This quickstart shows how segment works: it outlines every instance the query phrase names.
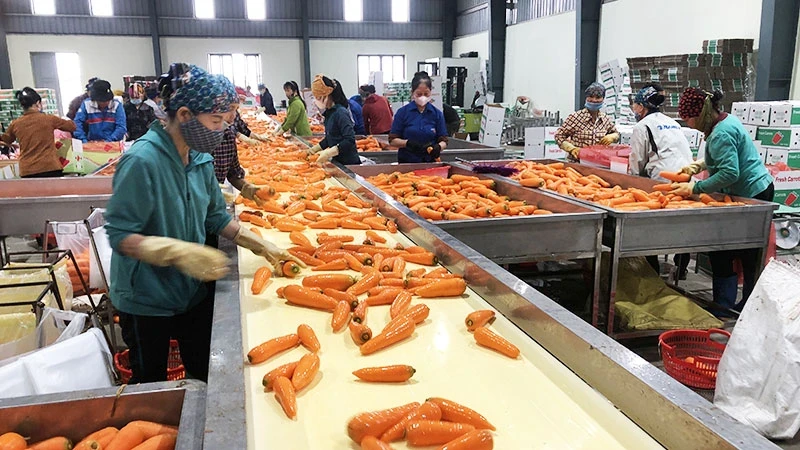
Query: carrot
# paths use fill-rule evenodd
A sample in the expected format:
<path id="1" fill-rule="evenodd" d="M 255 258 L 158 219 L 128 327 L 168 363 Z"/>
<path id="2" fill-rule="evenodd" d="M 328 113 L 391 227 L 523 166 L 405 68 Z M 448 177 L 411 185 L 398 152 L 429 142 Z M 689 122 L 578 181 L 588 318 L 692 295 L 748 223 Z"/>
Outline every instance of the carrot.
<path id="1" fill-rule="evenodd" d="M 299 345 L 300 342 L 297 334 L 291 334 L 275 338 L 274 338 L 263 343 L 255 347 L 249 351 L 247 356 L 249 364 L 258 364 L 265 361 L 281 352 L 291 349 Z"/>
<path id="2" fill-rule="evenodd" d="M 343 218 L 341 222 L 341 227 L 345 229 L 366 230 L 370 230 L 371 228 L 370 226 L 362 222 L 359 222 L 355 220 L 347 218 Z"/>
<path id="3" fill-rule="evenodd" d="M 371 229 L 384 231 L 387 230 L 387 222 L 385 218 L 379 217 L 368 217 L 363 220 L 363 222 L 371 227 Z M 368 239 L 372 239 L 371 235 L 367 234 Z M 378 240 L 374 240 L 376 242 L 385 243 Z M 380 237 L 381 241 L 384 238 Z"/>
<path id="4" fill-rule="evenodd" d="M 339 332 L 349 322 L 351 309 L 349 303 L 345 301 L 339 301 L 333 313 L 331 323 L 332 328 L 334 332 Z"/>
<path id="5" fill-rule="evenodd" d="M 352 276 L 343 274 L 321 274 L 319 275 L 311 275 L 303 278 L 302 283 L 304 287 L 311 287 L 323 289 L 327 288 L 336 290 L 343 291 L 354 285 L 356 283 L 356 279 Z"/>
<path id="6" fill-rule="evenodd" d="M 0 435 L 0 449 L 7 450 L 23 450 L 27 448 L 27 443 L 24 437 L 16 433 L 12 432 L 8 432 Z"/>
<path id="7" fill-rule="evenodd" d="M 392 447 L 387 443 L 377 439 L 375 436 L 366 436 L 360 443 L 361 450 L 392 450 Z"/>
<path id="8" fill-rule="evenodd" d="M 425 320 L 426 320 L 430 313 L 430 309 L 427 305 L 420 303 L 409 308 L 398 315 L 394 318 L 386 325 L 385 329 L 396 326 L 396 324 L 400 322 L 401 317 L 410 317 L 417 325 Z"/>
<path id="9" fill-rule="evenodd" d="M 298 231 L 292 231 L 289 236 L 291 242 L 299 246 L 306 247 L 313 247 L 313 245 L 304 234 Z"/>
<path id="10" fill-rule="evenodd" d="M 381 435 L 381 440 L 385 442 L 392 442 L 402 439 L 405 435 L 405 427 L 408 422 L 414 420 L 432 420 L 439 421 L 441 418 L 441 409 L 435 404 L 431 402 L 425 402 L 407 415 L 401 421 L 394 425 Z"/>
<path id="11" fill-rule="evenodd" d="M 334 299 L 321 293 L 296 285 L 288 285 L 284 290 L 284 296 L 290 304 L 331 311 L 334 310 L 338 302 Z"/>
<path id="12" fill-rule="evenodd" d="M 350 293 L 330 288 L 323 288 L 323 294 L 327 295 L 339 301 L 343 301 L 347 302 L 349 307 L 348 311 L 355 309 L 359 302 L 356 296 Z"/>
<path id="13" fill-rule="evenodd" d="M 268 221 L 263 218 L 259 216 L 252 215 L 248 217 L 250 218 L 249 222 L 254 225 L 269 229 L 273 228 L 272 227 L 272 226 Z"/>
<path id="14" fill-rule="evenodd" d="M 263 236 L 259 228 L 251 227 L 250 230 L 259 237 L 263 238 Z"/>
<path id="15" fill-rule="evenodd" d="M 367 436 L 379 437 L 394 424 L 398 422 L 409 413 L 421 405 L 417 401 L 400 406 L 383 410 L 361 413 L 350 419 L 347 426 L 348 436 L 354 441 L 359 443 Z"/>
<path id="16" fill-rule="evenodd" d="M 437 450 L 491 450 L 494 448 L 493 443 L 493 437 L 491 432 L 487 430 L 482 430 L 476 429 L 445 444 Z"/>
<path id="17" fill-rule="evenodd" d="M 348 325 L 351 337 L 356 345 L 360 346 L 369 341 L 372 337 L 372 333 L 371 329 L 364 324 L 352 321 Z"/>
<path id="18" fill-rule="evenodd" d="M 269 267 L 263 266 L 256 270 L 253 281 L 251 286 L 251 290 L 252 294 L 256 295 L 260 295 L 263 291 L 267 284 L 270 280 L 272 273 Z"/>
<path id="19" fill-rule="evenodd" d="M 145 436 L 141 429 L 136 425 L 131 423 L 120 429 L 119 431 L 107 446 L 103 447 L 103 450 L 130 450 L 139 445 L 145 441 Z"/>
<path id="20" fill-rule="evenodd" d="M 468 331 L 475 331 L 476 328 L 484 326 L 490 322 L 495 316 L 495 312 L 491 310 L 478 310 L 471 313 L 466 317 L 465 322 Z"/>
<path id="21" fill-rule="evenodd" d="M 401 287 L 390 287 L 385 289 L 381 292 L 375 295 L 371 295 L 363 301 L 370 306 L 374 306 L 389 305 L 393 303 L 396 298 L 404 289 Z"/>
<path id="22" fill-rule="evenodd" d="M 92 442 L 96 442 L 99 444 L 100 440 L 108 436 L 112 436 L 119 431 L 116 427 L 107 427 L 100 430 L 96 431 L 92 433 L 87 436 L 76 445 L 75 448 L 77 450 L 83 445 L 87 449 L 97 450 L 100 447 L 95 447 L 87 446 L 87 443 Z"/>
<path id="23" fill-rule="evenodd" d="M 159 423 L 140 420 L 129 422 L 139 427 L 143 434 L 146 440 L 158 435 L 165 434 L 178 434 L 178 427 L 170 426 Z"/>
<path id="24" fill-rule="evenodd" d="M 469 408 L 454 401 L 438 397 L 434 397 L 425 400 L 436 404 L 441 409 L 442 415 L 442 420 L 451 422 L 462 423 L 473 425 L 476 429 L 497 430 L 484 416 Z"/>
<path id="25" fill-rule="evenodd" d="M 318 244 L 322 244 L 333 241 L 339 241 L 343 243 L 348 242 L 353 242 L 355 238 L 353 236 L 343 235 L 329 235 L 326 233 L 321 233 L 317 236 L 316 240 Z"/>
<path id="26" fill-rule="evenodd" d="M 361 324 L 365 323 L 368 304 L 366 301 L 360 301 L 356 307 L 353 311 L 353 315 L 352 319 L 353 321 Z"/>
<path id="27" fill-rule="evenodd" d="M 307 226 L 310 228 L 315 229 L 335 229 L 339 227 L 339 220 L 334 218 L 324 218 Z"/>
<path id="28" fill-rule="evenodd" d="M 305 324 L 298 325 L 297 334 L 301 344 L 305 347 L 311 352 L 315 353 L 319 351 L 321 347 L 320 343 L 316 335 L 313 330 L 309 325 Z"/>
<path id="29" fill-rule="evenodd" d="M 299 362 L 298 360 L 294 362 L 285 364 L 278 367 L 270 371 L 265 374 L 262 380 L 262 384 L 265 388 L 265 391 L 272 391 L 275 380 L 280 376 L 292 379 L 291 378 Z"/>
<path id="30" fill-rule="evenodd" d="M 343 258 L 339 258 L 321 265 L 312 267 L 311 271 L 330 271 L 347 270 L 349 267 L 347 260 Z"/>
<path id="31" fill-rule="evenodd" d="M 72 450 L 72 444 L 70 440 L 62 436 L 58 437 L 54 437 L 31 445 L 27 447 L 27 449 L 34 450 Z"/>
<path id="32" fill-rule="evenodd" d="M 301 271 L 301 267 L 294 261 L 285 261 L 282 266 L 282 271 L 285 276 L 290 278 L 294 278 Z"/>
<path id="33" fill-rule="evenodd" d="M 265 211 L 277 214 L 285 214 L 286 212 L 282 207 L 273 201 L 267 201 L 260 205 L 261 209 L 265 210 Z"/>
<path id="34" fill-rule="evenodd" d="M 391 365 L 393 366 L 372 367 L 364 368 L 354 371 L 352 374 L 362 380 L 372 382 L 404 382 L 411 378 L 415 373 L 416 371 L 413 367 L 406 365 Z"/>
<path id="35" fill-rule="evenodd" d="M 347 253 L 343 255 L 348 264 L 348 267 L 353 270 L 360 271 L 363 267 L 363 263 L 362 263 L 353 255 L 349 253 Z"/>
<path id="36" fill-rule="evenodd" d="M 100 450 L 102 447 L 98 441 L 94 440 L 88 440 L 84 439 L 79 443 L 72 448 L 74 450 Z M 25 448 L 24 446 L 20 448 Z"/>
<path id="37" fill-rule="evenodd" d="M 395 221 L 391 219 L 387 221 L 386 226 L 388 231 L 393 234 L 397 233 L 398 230 L 397 225 Z"/>
<path id="38" fill-rule="evenodd" d="M 724 197 L 723 201 L 726 203 L 734 203 L 732 198 L 731 196 L 726 194 Z"/>
<path id="39" fill-rule="evenodd" d="M 659 174 L 660 177 L 674 182 L 686 182 L 690 181 L 691 177 L 690 175 L 684 173 L 676 172 L 661 171 Z"/>
<path id="40" fill-rule="evenodd" d="M 512 344 L 504 338 L 496 334 L 490 330 L 482 326 L 474 329 L 474 338 L 479 345 L 489 348 L 513 359 L 515 359 L 519 356 L 520 352 L 519 348 Z"/>
<path id="41" fill-rule="evenodd" d="M 302 212 L 307 208 L 303 200 L 299 200 L 292 203 L 286 207 L 286 216 L 292 216 Z"/>
<path id="42" fill-rule="evenodd" d="M 705 193 L 701 193 L 699 196 L 699 200 L 703 203 L 705 204 L 709 204 L 716 201 L 713 197 Z"/>
<path id="43" fill-rule="evenodd" d="M 446 279 L 436 280 L 436 281 L 417 288 L 413 291 L 415 295 L 425 298 L 450 297 L 460 296 L 465 292 L 467 284 L 462 278 L 450 278 Z"/>
<path id="44" fill-rule="evenodd" d="M 368 355 L 397 343 L 410 337 L 413 333 L 415 329 L 415 322 L 413 318 L 402 315 L 402 319 L 399 319 L 396 326 L 388 330 L 385 329 L 381 334 L 375 336 L 360 347 L 360 351 L 362 355 Z"/>
<path id="45" fill-rule="evenodd" d="M 360 295 L 368 291 L 369 289 L 378 285 L 382 277 L 382 275 L 378 271 L 374 271 L 367 274 L 351 286 L 347 288 L 347 292 L 356 295 Z"/>
<path id="46" fill-rule="evenodd" d="M 283 232 L 300 231 L 305 230 L 306 226 L 294 220 L 286 218 L 278 220 L 274 224 L 276 229 Z"/>
<path id="47" fill-rule="evenodd" d="M 291 381 L 286 377 L 280 376 L 275 379 L 274 385 L 275 397 L 281 406 L 284 412 L 290 419 L 294 419 L 297 414 L 296 393 Z"/>
<path id="48" fill-rule="evenodd" d="M 371 230 L 367 230 L 369 231 L 366 231 L 366 237 L 369 239 L 373 242 L 380 243 L 382 244 L 387 242 L 386 239 L 381 236 L 377 233 Z"/>
<path id="49" fill-rule="evenodd" d="M 319 370 L 320 364 L 319 356 L 315 353 L 310 353 L 305 355 L 300 359 L 290 380 L 296 393 L 308 386 L 313 380 Z"/>
<path id="50" fill-rule="evenodd" d="M 168 433 L 151 437 L 139 445 L 133 448 L 133 450 L 174 450 L 177 440 L 177 433 Z"/>
<path id="51" fill-rule="evenodd" d="M 537 176 L 533 176 L 517 180 L 522 186 L 526 187 L 539 188 L 544 187 L 545 183 L 541 177 Z"/>
<path id="52" fill-rule="evenodd" d="M 407 263 L 412 263 L 429 266 L 433 266 L 438 264 L 438 259 L 435 254 L 428 252 L 424 253 L 408 253 L 400 255 Z"/>
<path id="53" fill-rule="evenodd" d="M 406 423 L 406 439 L 409 445 L 414 446 L 425 446 L 443 444 L 462 436 L 476 428 L 472 425 L 468 424 L 439 421 L 421 420 L 413 420 Z"/>
<path id="54" fill-rule="evenodd" d="M 316 258 L 305 252 L 299 250 L 295 248 L 296 249 L 289 249 L 288 251 L 291 255 L 296 257 L 304 263 L 311 267 L 315 267 L 324 264 L 325 262 Z"/>
<path id="55" fill-rule="evenodd" d="M 653 191 L 664 192 L 669 192 L 675 189 L 672 184 L 657 184 L 652 187 Z"/>
<path id="56" fill-rule="evenodd" d="M 396 297 L 392 303 L 390 309 L 390 317 L 393 319 L 402 313 L 406 311 L 409 307 L 412 299 L 412 295 L 409 291 L 403 290 Z"/>

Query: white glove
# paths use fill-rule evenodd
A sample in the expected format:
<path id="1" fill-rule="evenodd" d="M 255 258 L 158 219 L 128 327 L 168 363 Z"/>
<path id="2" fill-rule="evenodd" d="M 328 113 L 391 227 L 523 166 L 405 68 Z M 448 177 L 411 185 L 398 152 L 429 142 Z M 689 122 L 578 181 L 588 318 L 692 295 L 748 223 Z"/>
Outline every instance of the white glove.
<path id="1" fill-rule="evenodd" d="M 254 146 L 259 144 L 259 141 L 258 141 L 247 136 L 243 134 L 239 133 L 237 137 L 241 141 L 246 143 L 249 145 Z"/>
<path id="2" fill-rule="evenodd" d="M 327 162 L 331 160 L 331 159 L 339 154 L 338 146 L 334 146 L 324 150 L 320 152 L 316 161 L 317 165 L 322 165 Z"/>
<path id="3" fill-rule="evenodd" d="M 315 154 L 323 150 L 319 144 L 316 144 L 308 149 L 307 150 L 307 154 L 310 155 Z"/>
<path id="4" fill-rule="evenodd" d="M 276 268 L 278 268 L 281 261 L 291 260 L 297 263 L 302 267 L 307 267 L 304 263 L 293 256 L 286 251 L 263 239 L 248 229 L 241 227 L 234 238 L 234 242 L 238 245 L 251 250 L 254 254 L 266 258 L 272 272 L 277 274 Z"/>
<path id="5" fill-rule="evenodd" d="M 256 114 L 257 114 L 261 113 L 265 111 L 265 108 L 263 107 L 258 107 L 256 110 Z"/>
<path id="6" fill-rule="evenodd" d="M 155 266 L 164 267 L 172 266 L 181 272 L 193 278 L 203 281 L 209 281 L 221 279 L 228 273 L 229 260 L 224 253 L 216 249 L 199 244 L 182 241 L 174 238 L 149 236 L 144 238 L 138 246 L 139 259 L 144 262 Z"/>
<path id="7" fill-rule="evenodd" d="M 706 170 L 707 168 L 706 164 L 704 160 L 698 160 L 682 168 L 680 172 L 687 174 L 691 176 L 696 175 Z"/>
<path id="8" fill-rule="evenodd" d="M 229 203 L 235 200 L 236 195 L 233 193 L 227 190 L 225 185 L 221 184 L 219 184 L 221 192 L 223 196 L 226 203 Z"/>
<path id="9" fill-rule="evenodd" d="M 260 134 L 252 132 L 251 133 L 250 137 L 260 141 L 264 141 L 265 142 L 270 140 L 270 135 L 265 134 L 265 135 Z"/>

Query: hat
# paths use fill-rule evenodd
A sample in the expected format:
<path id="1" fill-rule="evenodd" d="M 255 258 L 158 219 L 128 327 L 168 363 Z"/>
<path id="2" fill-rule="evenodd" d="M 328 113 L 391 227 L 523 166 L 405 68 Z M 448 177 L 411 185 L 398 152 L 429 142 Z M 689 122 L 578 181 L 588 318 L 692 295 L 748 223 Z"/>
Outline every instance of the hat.
<path id="1" fill-rule="evenodd" d="M 697 88 L 686 88 L 679 101 L 678 110 L 679 116 L 683 119 L 698 117 L 700 116 L 702 112 L 707 99 L 711 98 L 712 94 L 701 89 Z"/>
<path id="2" fill-rule="evenodd" d="M 317 74 L 311 85 L 312 93 L 315 97 L 325 97 L 329 95 L 333 92 L 334 88 L 326 85 L 323 80 L 323 74 Z"/>
<path id="3" fill-rule="evenodd" d="M 232 104 L 239 102 L 235 87 L 225 76 L 211 74 L 196 66 L 177 63 L 172 65 L 168 76 L 172 76 L 168 105 L 169 110 L 175 111 L 184 106 L 195 113 L 221 113 L 229 111 Z"/>
<path id="4" fill-rule="evenodd" d="M 260 90 L 263 89 L 267 89 L 265 85 L 260 83 L 257 88 Z"/>
<path id="5" fill-rule="evenodd" d="M 649 86 L 639 90 L 635 96 L 634 102 L 642 105 L 650 109 L 656 109 L 662 104 L 665 99 L 663 95 L 659 94 L 656 88 L 651 86 Z"/>
<path id="6" fill-rule="evenodd" d="M 588 97 L 600 97 L 604 98 L 605 96 L 606 89 L 604 85 L 598 82 L 592 82 L 586 89 L 584 94 Z"/>
<path id="7" fill-rule="evenodd" d="M 86 86 L 85 84 L 85 88 L 88 92 L 90 90 L 93 83 L 99 79 L 97 77 L 93 77 L 88 80 Z"/>
<path id="8" fill-rule="evenodd" d="M 114 94 L 111 89 L 111 86 L 109 82 L 105 80 L 101 80 L 97 79 L 90 87 L 90 97 L 92 101 L 99 102 L 107 102 L 113 100 Z"/>

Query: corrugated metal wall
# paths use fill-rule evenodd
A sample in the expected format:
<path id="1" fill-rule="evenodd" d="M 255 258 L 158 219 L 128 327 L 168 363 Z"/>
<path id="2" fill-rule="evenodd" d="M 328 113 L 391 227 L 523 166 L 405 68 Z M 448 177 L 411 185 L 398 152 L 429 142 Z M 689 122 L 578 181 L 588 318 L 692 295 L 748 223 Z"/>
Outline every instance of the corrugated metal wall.
<path id="1" fill-rule="evenodd" d="M 575 10 L 576 6 L 576 0 L 518 0 L 517 7 L 517 23 L 558 14 Z"/>
<path id="2" fill-rule="evenodd" d="M 488 30 L 489 14 L 488 7 L 464 14 L 459 15 L 456 20 L 456 36 L 461 36 L 473 34 Z"/>
<path id="3" fill-rule="evenodd" d="M 149 35 L 150 31 L 148 19 L 148 0 L 114 0 L 115 17 L 105 18 L 95 18 L 90 15 L 89 0 L 57 0 L 56 5 L 57 16 L 32 16 L 31 4 L 30 0 L 2 0 L 0 3 L 5 14 L 4 21 L 7 33 L 58 34 L 126 35 Z"/>
<path id="4" fill-rule="evenodd" d="M 463 36 L 488 30 L 488 9 L 485 8 L 488 0 L 458 0 L 458 13 L 456 29 L 456 36 Z M 517 11 L 515 23 L 523 22 L 575 10 L 577 0 L 517 0 Z"/>

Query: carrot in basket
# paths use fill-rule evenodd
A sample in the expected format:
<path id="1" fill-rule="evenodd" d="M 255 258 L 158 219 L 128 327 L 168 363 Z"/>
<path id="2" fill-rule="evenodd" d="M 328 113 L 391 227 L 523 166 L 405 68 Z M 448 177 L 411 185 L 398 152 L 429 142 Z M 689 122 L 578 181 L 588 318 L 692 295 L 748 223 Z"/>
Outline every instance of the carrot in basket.
<path id="1" fill-rule="evenodd" d="M 299 345 L 300 341 L 298 335 L 294 334 L 291 334 L 271 339 L 255 347 L 249 351 L 247 356 L 249 364 L 258 364 L 265 361 L 281 352 L 291 349 Z"/>
<path id="2" fill-rule="evenodd" d="M 294 362 L 282 365 L 270 371 L 265 374 L 262 380 L 262 384 L 265 388 L 266 391 L 272 391 L 274 383 L 278 376 L 282 376 L 291 379 L 292 376 L 297 366 L 299 361 Z"/>
<path id="3" fill-rule="evenodd" d="M 448 278 L 444 279 L 439 279 L 433 282 L 414 289 L 414 294 L 421 297 L 426 298 L 451 297 L 462 295 L 465 292 L 467 284 L 462 278 Z"/>
<path id="4" fill-rule="evenodd" d="M 362 355 L 368 355 L 388 347 L 409 338 L 413 333 L 415 329 L 415 322 L 413 318 L 406 316 L 401 316 L 398 321 L 396 326 L 391 329 L 387 330 L 369 340 L 360 347 L 360 351 Z"/>
<path id="5" fill-rule="evenodd" d="M 177 440 L 177 433 L 167 433 L 154 436 L 146 440 L 141 444 L 133 448 L 132 450 L 174 450 Z"/>
<path id="6" fill-rule="evenodd" d="M 314 247 L 310 240 L 302 233 L 298 231 L 294 231 L 289 234 L 290 241 L 296 245 L 303 247 Z"/>
<path id="7" fill-rule="evenodd" d="M 373 271 L 368 273 L 354 284 L 347 288 L 347 292 L 356 295 L 360 295 L 366 292 L 373 287 L 377 286 L 381 280 L 382 276 L 379 272 L 372 269 Z"/>
<path id="8" fill-rule="evenodd" d="M 348 435 L 354 442 L 360 443 L 367 436 L 379 437 L 394 424 L 400 421 L 409 413 L 421 405 L 417 401 L 400 406 L 383 410 L 361 413 L 350 419 L 347 426 Z"/>
<path id="9" fill-rule="evenodd" d="M 330 271 L 347 270 L 349 267 L 347 260 L 343 258 L 339 258 L 319 266 L 312 267 L 311 271 Z"/>
<path id="10" fill-rule="evenodd" d="M 348 326 L 350 331 L 351 337 L 356 345 L 360 346 L 369 341 L 372 337 L 372 332 L 370 328 L 364 324 L 351 321 Z"/>
<path id="11" fill-rule="evenodd" d="M 391 442 L 403 439 L 405 435 L 406 424 L 413 420 L 435 420 L 437 421 L 441 419 L 441 409 L 435 404 L 431 402 L 425 402 L 405 416 L 401 421 L 394 425 L 381 435 L 380 439 L 385 442 Z"/>
<path id="12" fill-rule="evenodd" d="M 491 450 L 494 448 L 493 441 L 493 437 L 491 432 L 487 430 L 478 430 L 476 429 L 441 446 L 438 450 Z"/>
<path id="13" fill-rule="evenodd" d="M 284 412 L 290 419 L 294 419 L 297 414 L 296 393 L 291 382 L 287 377 L 280 376 L 275 379 L 274 385 L 275 397 L 281 406 Z"/>
<path id="14" fill-rule="evenodd" d="M 263 291 L 267 284 L 270 280 L 272 273 L 270 268 L 266 266 L 262 266 L 257 269 L 254 275 L 254 278 L 251 287 L 251 293 L 255 295 L 260 295 Z"/>
<path id="15" fill-rule="evenodd" d="M 339 301 L 339 302 L 333 312 L 331 323 L 332 328 L 334 332 L 338 332 L 342 330 L 349 322 L 351 309 L 349 303 L 345 301 Z"/>
<path id="16" fill-rule="evenodd" d="M 469 432 L 475 429 L 474 425 L 441 421 L 421 420 L 413 420 L 406 423 L 406 439 L 409 445 L 414 446 L 426 446 L 444 444 Z"/>
<path id="17" fill-rule="evenodd" d="M 324 310 L 333 311 L 338 303 L 338 301 L 330 297 L 319 292 L 296 285 L 290 285 L 285 287 L 284 292 L 284 296 L 290 304 Z"/>
<path id="18" fill-rule="evenodd" d="M 442 415 L 441 420 L 458 423 L 464 423 L 472 425 L 477 429 L 496 430 L 496 428 L 483 416 L 477 412 L 465 406 L 454 401 L 438 397 L 434 397 L 426 400 L 426 401 L 434 403 L 441 409 Z"/>
<path id="19" fill-rule="evenodd" d="M 313 380 L 319 370 L 320 364 L 320 357 L 315 353 L 310 353 L 305 355 L 300 359 L 292 376 L 291 379 L 295 392 L 298 392 L 308 386 Z"/>
<path id="20" fill-rule="evenodd" d="M 315 353 L 319 351 L 321 347 L 318 339 L 312 328 L 306 324 L 299 325 L 297 330 L 297 334 L 300 340 L 301 344 L 311 352 Z"/>
<path id="21" fill-rule="evenodd" d="M 515 360 L 519 356 L 520 352 L 519 348 L 509 342 L 509 341 L 493 332 L 485 327 L 482 326 L 475 329 L 474 333 L 474 337 L 477 343 L 480 345 L 496 351 Z"/>
<path id="22" fill-rule="evenodd" d="M 70 440 L 62 436 L 58 437 L 54 437 L 31 445 L 27 447 L 27 449 L 40 450 L 72 450 L 72 444 Z"/>
<path id="23" fill-rule="evenodd" d="M 136 424 L 129 424 L 119 430 L 119 431 L 106 447 L 103 447 L 104 450 L 130 450 L 145 441 L 145 436 L 141 429 Z"/>
<path id="24" fill-rule="evenodd" d="M 660 177 L 670 181 L 677 182 L 687 182 L 691 180 L 691 176 L 687 174 L 678 172 L 673 172 L 663 171 L 659 173 Z"/>
<path id="25" fill-rule="evenodd" d="M 146 439 L 159 435 L 166 434 L 178 434 L 178 428 L 174 426 L 165 425 L 160 423 L 148 421 L 140 420 L 129 422 L 139 427 L 143 434 Z"/>
<path id="26" fill-rule="evenodd" d="M 107 427 L 100 430 L 94 432 L 88 435 L 75 446 L 75 450 L 81 450 L 81 446 L 83 446 L 86 448 L 82 450 L 90 449 L 93 450 L 97 450 L 101 447 L 96 447 L 86 446 L 91 442 L 95 442 L 102 446 L 101 441 L 103 441 L 107 444 L 111 440 L 105 441 L 109 436 L 113 436 L 120 431 L 115 427 Z"/>
<path id="27" fill-rule="evenodd" d="M 387 443 L 377 439 L 375 436 L 366 436 L 360 443 L 361 450 L 392 450 L 393 448 Z"/>
<path id="28" fill-rule="evenodd" d="M 476 328 L 484 326 L 490 322 L 491 320 L 495 318 L 495 312 L 491 310 L 479 310 L 471 313 L 466 317 L 465 322 L 468 331 L 475 331 Z"/>
<path id="29" fill-rule="evenodd" d="M 336 288 L 323 288 L 323 294 L 327 295 L 339 301 L 343 301 L 347 302 L 350 307 L 349 311 L 350 310 L 355 309 L 359 302 L 356 296 L 350 293 L 335 289 Z"/>
<path id="30" fill-rule="evenodd" d="M 411 378 L 416 371 L 412 366 L 406 365 L 391 365 L 393 366 L 370 367 L 357 370 L 353 372 L 353 375 L 364 381 L 373 382 L 404 382 Z"/>

